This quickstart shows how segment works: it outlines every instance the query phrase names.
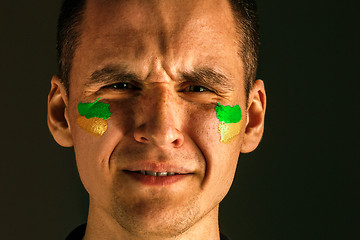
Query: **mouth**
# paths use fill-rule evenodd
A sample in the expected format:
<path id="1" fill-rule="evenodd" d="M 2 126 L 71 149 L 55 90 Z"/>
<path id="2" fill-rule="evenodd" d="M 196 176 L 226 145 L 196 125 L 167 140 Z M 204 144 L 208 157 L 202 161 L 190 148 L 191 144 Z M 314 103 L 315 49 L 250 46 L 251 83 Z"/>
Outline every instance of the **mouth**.
<path id="1" fill-rule="evenodd" d="M 173 184 L 191 175 L 194 175 L 191 173 L 184 173 L 170 172 L 163 171 L 159 172 L 146 170 L 141 170 L 135 171 L 125 170 L 123 171 L 133 179 L 145 185 L 157 186 L 163 186 Z"/>
<path id="2" fill-rule="evenodd" d="M 148 171 L 144 170 L 134 171 L 125 170 L 125 172 L 137 173 L 140 174 L 145 175 L 158 177 L 162 177 L 178 175 L 186 175 L 182 173 L 170 172 L 162 172 Z"/>

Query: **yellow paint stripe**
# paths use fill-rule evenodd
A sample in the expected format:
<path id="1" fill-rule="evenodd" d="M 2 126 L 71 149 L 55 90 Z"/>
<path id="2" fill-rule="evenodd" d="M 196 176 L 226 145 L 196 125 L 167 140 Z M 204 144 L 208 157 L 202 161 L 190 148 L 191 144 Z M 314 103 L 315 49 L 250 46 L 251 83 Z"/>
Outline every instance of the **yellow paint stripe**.
<path id="1" fill-rule="evenodd" d="M 231 142 L 237 136 L 240 134 L 242 127 L 242 125 L 243 121 L 241 120 L 240 122 L 236 123 L 231 123 L 227 124 L 222 122 L 219 123 L 219 127 L 218 131 L 220 134 L 220 142 L 227 144 Z"/>
<path id="2" fill-rule="evenodd" d="M 87 119 L 87 118 L 83 116 L 79 116 L 76 120 L 77 124 L 84 130 L 93 135 L 98 136 L 102 136 L 106 131 L 108 126 L 107 125 L 107 120 L 106 120 L 99 118 L 94 117 L 94 118 Z"/>

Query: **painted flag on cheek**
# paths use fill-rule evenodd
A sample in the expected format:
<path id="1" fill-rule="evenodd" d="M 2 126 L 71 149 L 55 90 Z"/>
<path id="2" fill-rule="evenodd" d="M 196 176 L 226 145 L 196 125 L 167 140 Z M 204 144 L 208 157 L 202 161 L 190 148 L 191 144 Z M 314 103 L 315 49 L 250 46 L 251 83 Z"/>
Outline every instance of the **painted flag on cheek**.
<path id="1" fill-rule="evenodd" d="M 110 104 L 99 102 L 100 98 L 98 98 L 95 102 L 91 103 L 78 103 L 78 111 L 80 116 L 76 120 L 77 124 L 84 130 L 93 135 L 98 136 L 102 136 L 106 131 L 108 126 L 107 121 L 111 115 L 110 109 L 109 111 Z"/>
<path id="2" fill-rule="evenodd" d="M 217 102 L 217 107 L 216 105 L 215 109 L 219 122 L 219 126 L 218 131 L 220 135 L 220 142 L 225 143 L 230 143 L 234 138 L 240 134 L 242 127 L 242 114 L 240 106 L 238 105 L 232 106 L 234 107 L 228 106 L 224 106 Z"/>

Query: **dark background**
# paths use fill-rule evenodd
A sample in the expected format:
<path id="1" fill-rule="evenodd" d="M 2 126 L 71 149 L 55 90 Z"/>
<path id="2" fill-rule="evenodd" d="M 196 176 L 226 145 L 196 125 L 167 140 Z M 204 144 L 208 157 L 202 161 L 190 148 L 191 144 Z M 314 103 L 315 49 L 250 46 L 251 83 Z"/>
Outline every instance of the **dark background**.
<path id="1" fill-rule="evenodd" d="M 258 0 L 262 40 L 258 77 L 264 79 L 268 97 L 268 104 L 265 135 L 259 148 L 253 153 L 241 156 L 236 177 L 230 192 L 221 205 L 220 228 L 234 240 L 292 239 L 360 239 L 359 182 L 359 74 L 359 2 L 355 0 L 342 1 L 328 0 L 319 1 L 301 0 Z M 88 200 L 77 173 L 73 150 L 59 147 L 48 132 L 46 121 L 47 95 L 50 88 L 51 75 L 57 71 L 55 46 L 56 24 L 61 0 L 15 0 L 2 2 L 0 18 L 1 27 L 0 40 L 1 97 L 2 101 L 1 129 L 0 194 L 0 239 L 63 239 L 76 226 L 86 221 Z"/>

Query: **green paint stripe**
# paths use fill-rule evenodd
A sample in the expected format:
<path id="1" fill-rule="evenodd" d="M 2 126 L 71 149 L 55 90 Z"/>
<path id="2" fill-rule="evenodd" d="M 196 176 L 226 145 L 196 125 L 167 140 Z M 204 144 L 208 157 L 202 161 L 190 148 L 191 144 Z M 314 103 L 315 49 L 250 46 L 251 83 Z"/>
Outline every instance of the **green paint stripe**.
<path id="1" fill-rule="evenodd" d="M 239 105 L 233 106 L 234 107 L 228 106 L 224 106 L 219 103 L 217 103 L 217 105 L 215 108 L 217 114 L 217 118 L 218 118 L 220 122 L 227 123 L 239 123 L 242 117 L 241 109 Z"/>
<path id="2" fill-rule="evenodd" d="M 101 118 L 105 120 L 109 119 L 109 118 L 111 115 L 111 113 L 109 109 L 110 104 L 99 102 L 100 98 L 100 96 L 95 102 L 91 103 L 79 103 L 78 106 L 78 111 L 81 116 L 85 116 L 87 119 L 94 118 L 94 117 Z"/>

